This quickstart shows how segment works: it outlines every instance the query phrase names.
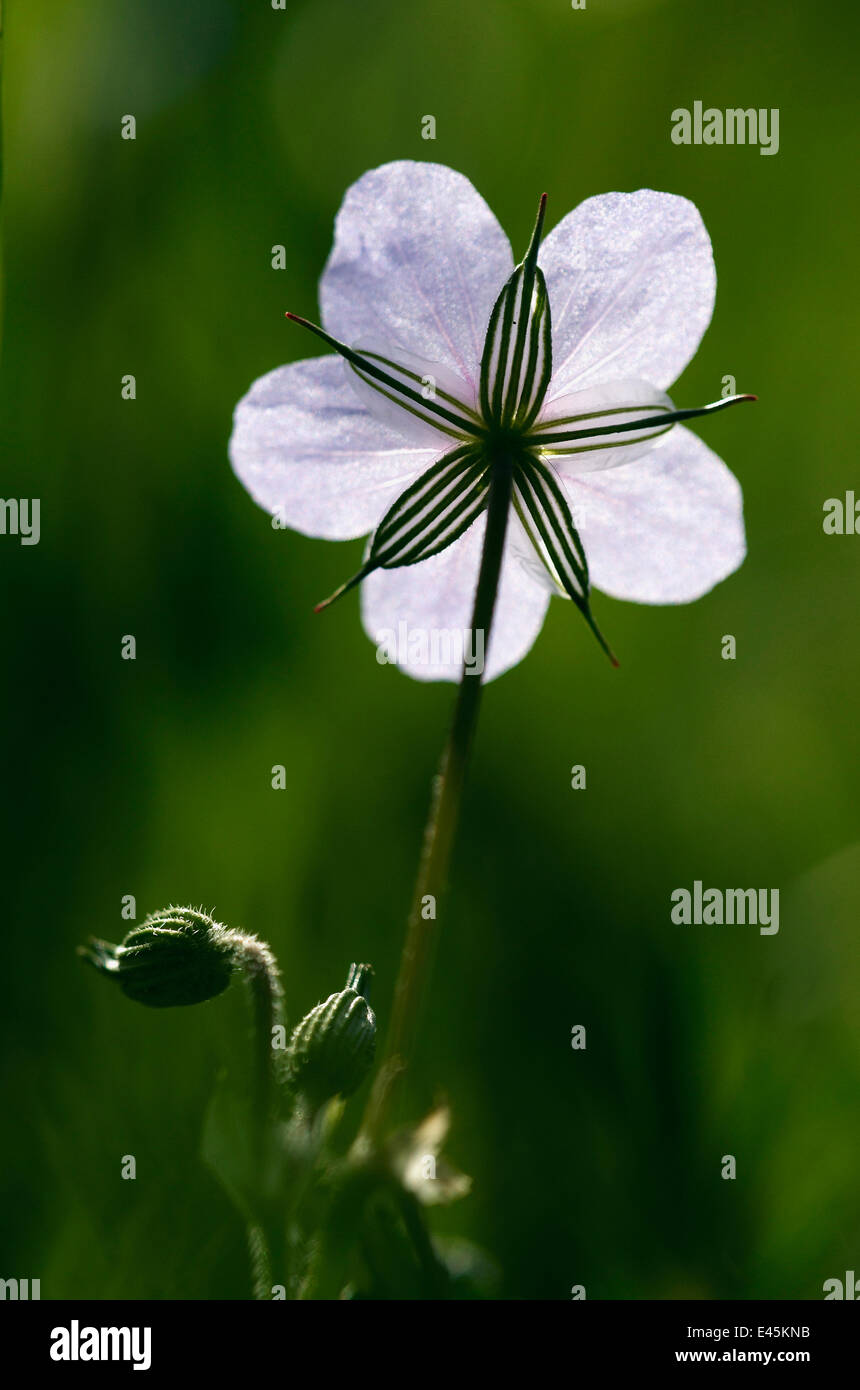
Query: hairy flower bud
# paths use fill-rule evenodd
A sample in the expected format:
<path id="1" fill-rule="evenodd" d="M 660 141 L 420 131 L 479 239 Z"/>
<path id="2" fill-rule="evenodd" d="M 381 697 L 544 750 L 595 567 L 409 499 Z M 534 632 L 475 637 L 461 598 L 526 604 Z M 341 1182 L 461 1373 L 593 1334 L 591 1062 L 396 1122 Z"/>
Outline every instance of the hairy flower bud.
<path id="1" fill-rule="evenodd" d="M 317 1005 L 295 1028 L 290 1042 L 289 1061 L 292 1084 L 314 1105 L 318 1106 L 337 1095 L 347 1096 L 356 1090 L 367 1074 L 373 1062 L 376 1042 L 376 1018 L 367 1001 L 372 970 L 370 966 L 352 964 L 345 988 Z"/>
<path id="2" fill-rule="evenodd" d="M 216 997 L 228 987 L 236 964 L 237 936 L 199 911 L 186 908 L 171 908 L 151 915 L 140 925 L 131 930 L 119 946 L 93 938 L 79 953 L 100 972 L 116 980 L 126 997 L 150 1007 L 171 1007 L 197 1004 Z"/>

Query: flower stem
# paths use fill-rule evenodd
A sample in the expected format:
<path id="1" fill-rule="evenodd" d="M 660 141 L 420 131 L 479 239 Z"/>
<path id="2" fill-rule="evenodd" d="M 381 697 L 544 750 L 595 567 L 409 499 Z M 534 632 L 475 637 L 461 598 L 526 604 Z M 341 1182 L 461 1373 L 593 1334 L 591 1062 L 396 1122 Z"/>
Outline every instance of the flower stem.
<path id="1" fill-rule="evenodd" d="M 286 1257 L 285 1238 L 286 1229 L 277 1193 L 272 1191 L 270 1169 L 275 1122 L 281 1103 L 280 1086 L 284 1076 L 280 1065 L 282 1054 L 273 1047 L 274 1028 L 285 1023 L 282 986 L 276 958 L 266 943 L 246 933 L 235 931 L 229 933 L 235 954 L 234 958 L 248 991 L 252 1017 L 253 1064 L 252 1073 L 252 1103 L 253 1125 L 252 1148 L 257 1190 L 253 1199 L 253 1214 L 247 1226 L 254 1299 L 271 1300 L 274 1278 L 286 1284 L 286 1274 L 281 1272 Z"/>
<path id="2" fill-rule="evenodd" d="M 277 1110 L 279 1101 L 279 1087 L 282 1077 L 280 1062 L 283 1055 L 273 1047 L 274 1027 L 284 1024 L 283 993 L 276 959 L 267 944 L 252 936 L 232 931 L 230 935 L 235 943 L 235 959 L 248 990 L 252 1013 L 253 1059 L 253 1101 L 258 1151 L 262 1151 L 269 1126 Z"/>
<path id="3" fill-rule="evenodd" d="M 462 795 L 481 702 L 482 673 L 472 674 L 464 663 L 450 734 L 434 783 L 429 814 L 395 990 L 391 1023 L 384 1052 L 365 1115 L 360 1140 L 373 1143 L 380 1139 L 397 1085 L 410 1061 L 429 982 L 438 932 L 436 911 L 445 887 Z M 494 460 L 484 542 L 472 616 L 472 634 L 482 633 L 486 660 L 499 585 L 511 498 L 512 470 L 510 458 L 502 457 Z M 434 900 L 432 915 L 423 915 L 428 897 Z"/>

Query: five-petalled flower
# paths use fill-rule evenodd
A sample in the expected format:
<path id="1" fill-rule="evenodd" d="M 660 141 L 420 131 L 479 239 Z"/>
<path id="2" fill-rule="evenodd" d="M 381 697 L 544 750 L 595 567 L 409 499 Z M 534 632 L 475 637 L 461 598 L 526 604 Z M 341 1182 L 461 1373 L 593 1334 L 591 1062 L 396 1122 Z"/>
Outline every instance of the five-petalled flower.
<path id="1" fill-rule="evenodd" d="M 722 460 L 679 422 L 752 397 L 729 397 L 697 410 L 678 411 L 665 393 L 694 354 L 711 317 L 716 283 L 710 242 L 699 213 L 685 197 L 647 190 L 591 197 L 563 219 L 542 242 L 544 198 L 526 257 L 515 267 L 509 244 L 493 214 L 465 177 L 443 166 L 403 161 L 368 172 L 348 191 L 336 222 L 335 243 L 319 285 L 323 328 L 299 319 L 337 353 L 280 367 L 258 380 L 237 406 L 229 453 L 236 473 L 257 501 L 287 526 L 312 536 L 345 540 L 372 533 L 361 569 L 332 598 L 361 582 L 364 627 L 377 644 L 404 622 L 413 632 L 464 632 L 469 626 L 491 498 L 504 496 L 503 552 L 485 678 L 496 676 L 523 658 L 538 634 L 552 593 L 571 598 L 605 647 L 589 608 L 591 585 L 612 596 L 647 603 L 684 603 L 702 595 L 741 564 L 745 551 L 741 490 Z M 397 663 L 415 677 L 458 679 L 462 669 L 454 654 L 428 664 L 403 646 Z"/>

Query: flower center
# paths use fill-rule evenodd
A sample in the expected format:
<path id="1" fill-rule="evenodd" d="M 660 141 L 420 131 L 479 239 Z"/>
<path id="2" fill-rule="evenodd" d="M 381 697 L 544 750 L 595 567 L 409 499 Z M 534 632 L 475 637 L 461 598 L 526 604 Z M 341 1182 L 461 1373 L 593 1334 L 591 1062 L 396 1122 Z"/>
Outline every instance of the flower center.
<path id="1" fill-rule="evenodd" d="M 522 426 L 515 423 L 508 424 L 491 420 L 485 423 L 486 432 L 481 442 L 482 450 L 488 458 L 493 459 L 505 456 L 512 459 L 524 457 L 527 453 L 528 431 Z"/>

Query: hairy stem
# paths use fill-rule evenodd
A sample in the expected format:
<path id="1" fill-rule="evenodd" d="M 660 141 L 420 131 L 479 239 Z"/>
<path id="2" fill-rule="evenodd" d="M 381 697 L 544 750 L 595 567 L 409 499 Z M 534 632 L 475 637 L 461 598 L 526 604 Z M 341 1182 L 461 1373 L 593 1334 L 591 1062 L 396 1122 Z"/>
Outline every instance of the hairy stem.
<path id="1" fill-rule="evenodd" d="M 236 960 L 249 993 L 252 1011 L 252 1027 L 254 1054 L 253 1065 L 253 1101 L 258 1141 L 261 1148 L 272 1119 L 278 1107 L 280 1083 L 283 1079 L 279 1063 L 282 1056 L 273 1046 L 275 1027 L 284 1025 L 283 993 L 276 959 L 266 943 L 243 933 L 231 933 L 236 943 Z"/>
<path id="2" fill-rule="evenodd" d="M 273 1048 L 274 1028 L 285 1023 L 281 981 L 276 959 L 266 943 L 240 932 L 231 932 L 235 950 L 235 960 L 249 994 L 252 1013 L 253 1064 L 252 1069 L 253 1144 L 257 1189 L 254 1216 L 247 1226 L 254 1297 L 259 1300 L 271 1300 L 273 1279 L 286 1285 L 286 1273 L 280 1272 L 285 1256 L 285 1225 L 276 1194 L 270 1191 L 269 1161 L 271 1157 L 275 1123 L 280 1107 L 280 1087 L 283 1077 L 280 1062 L 283 1054 Z"/>

